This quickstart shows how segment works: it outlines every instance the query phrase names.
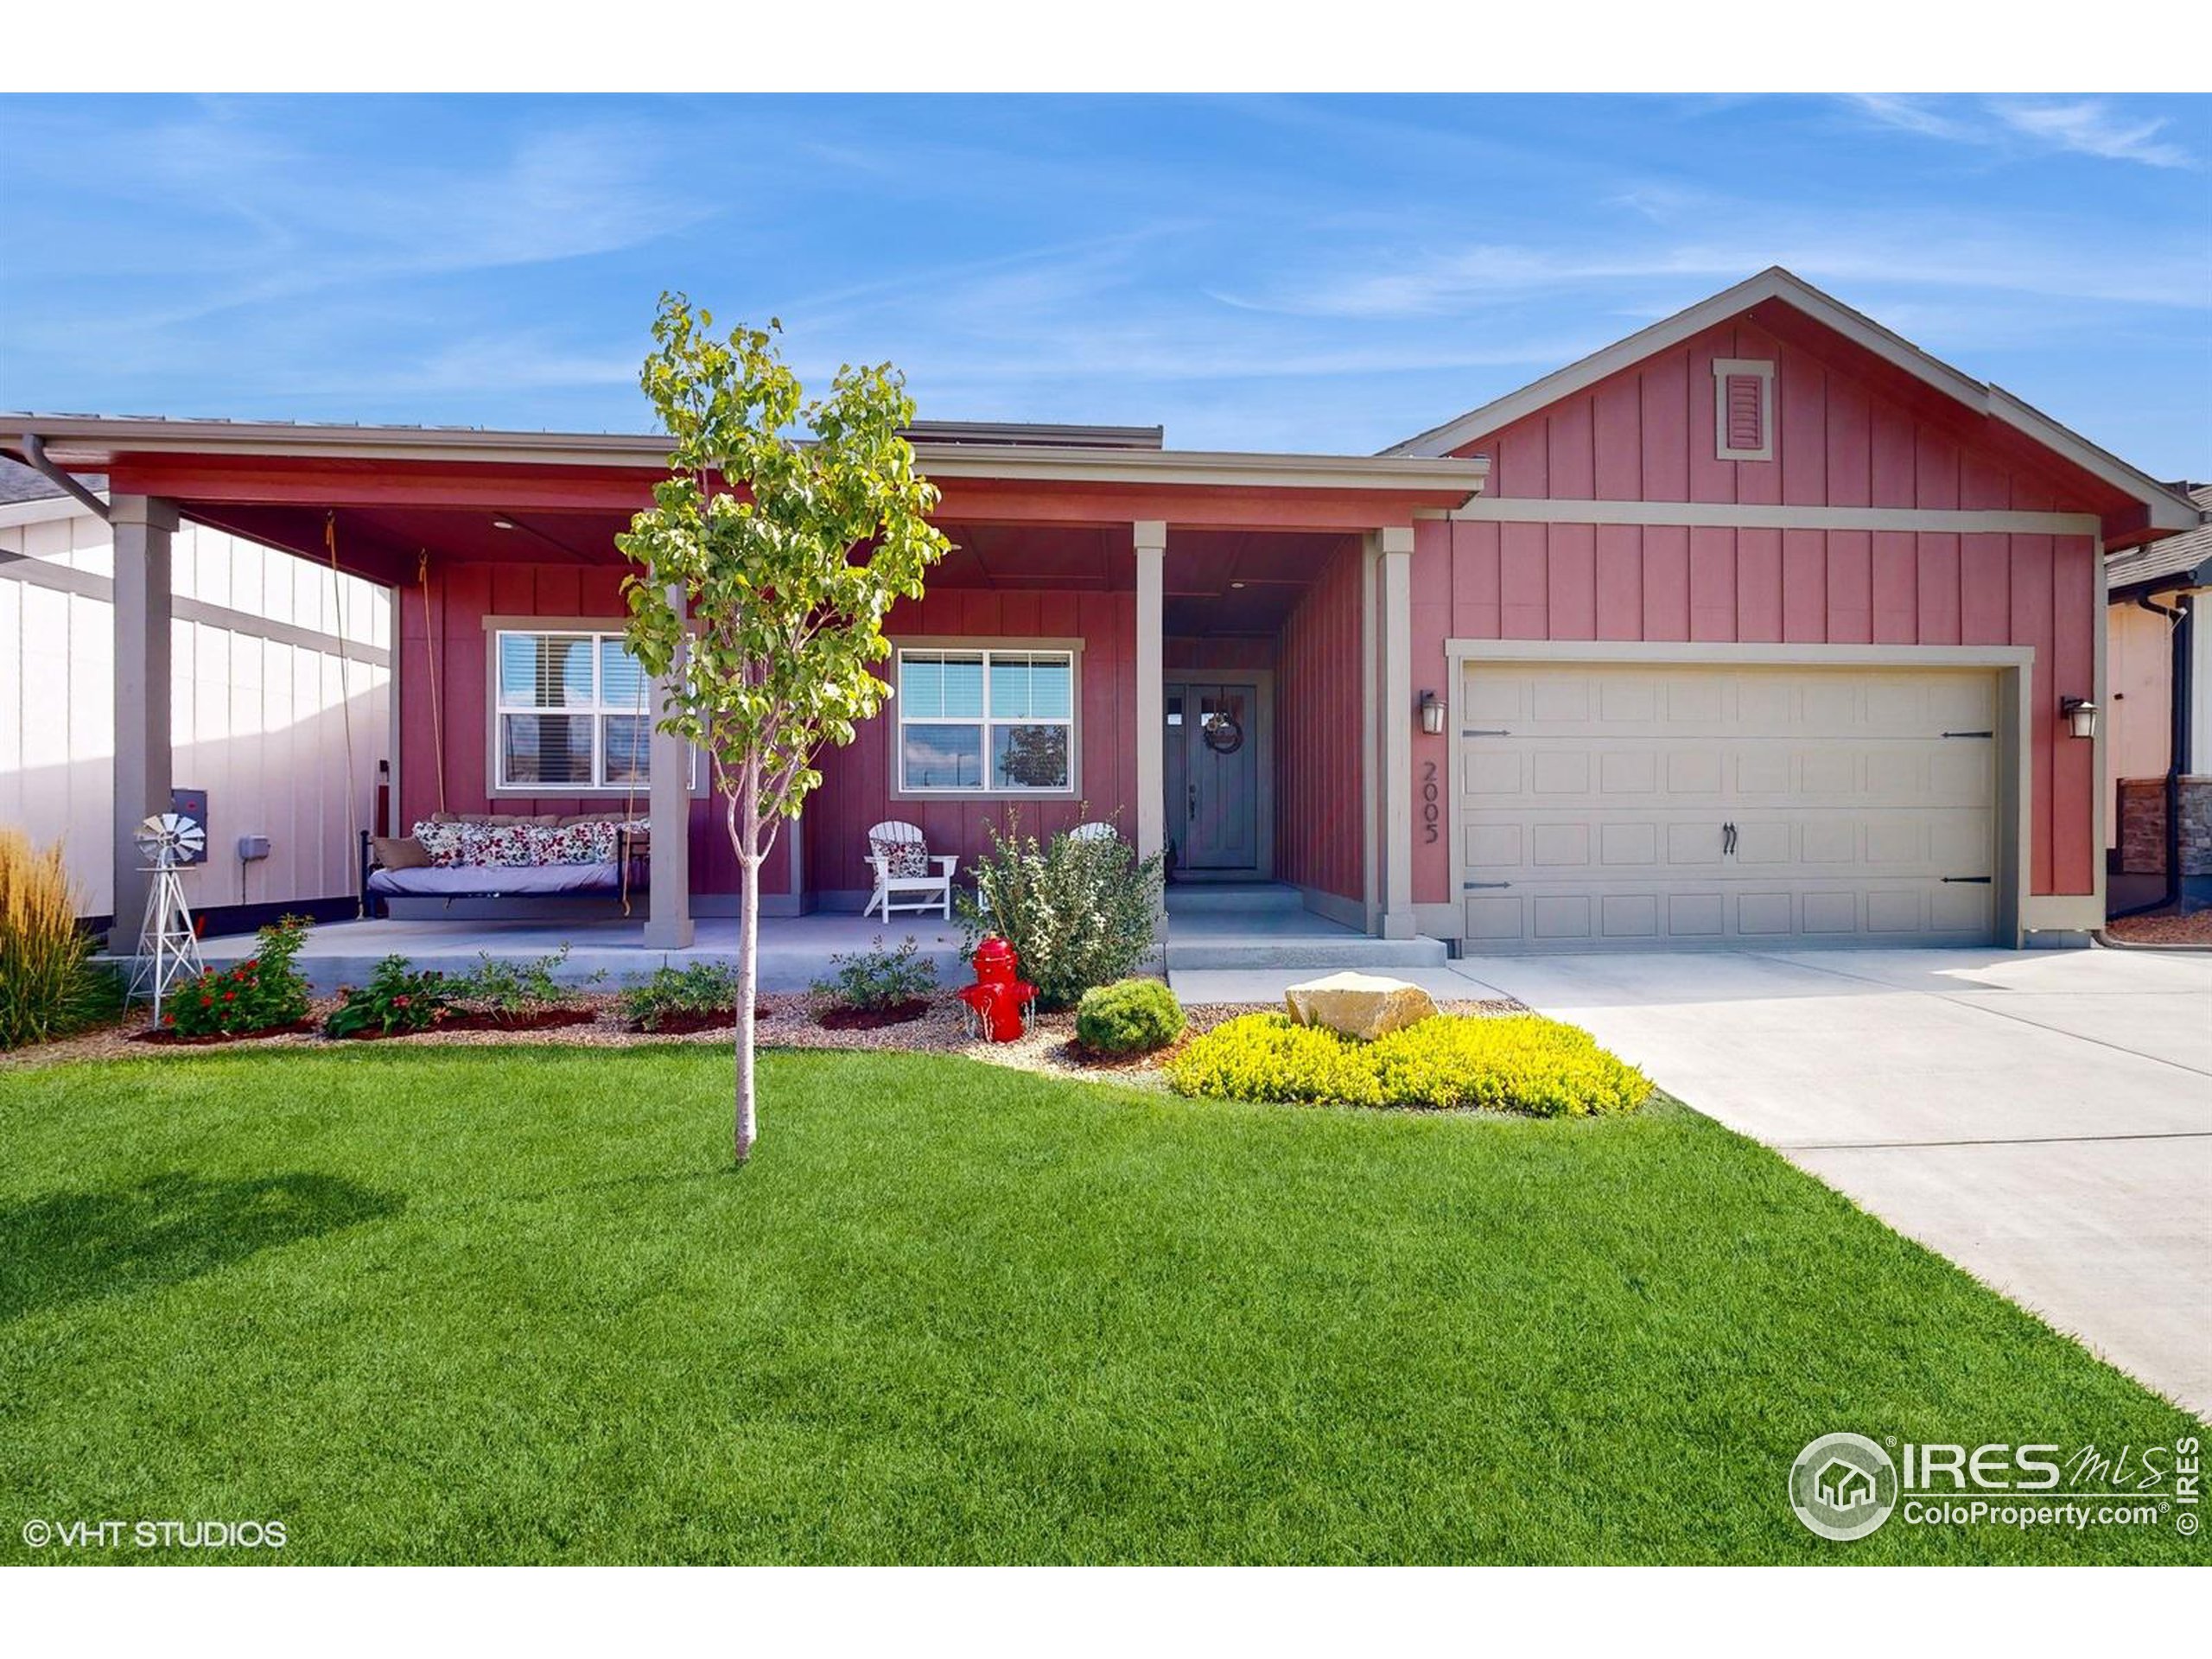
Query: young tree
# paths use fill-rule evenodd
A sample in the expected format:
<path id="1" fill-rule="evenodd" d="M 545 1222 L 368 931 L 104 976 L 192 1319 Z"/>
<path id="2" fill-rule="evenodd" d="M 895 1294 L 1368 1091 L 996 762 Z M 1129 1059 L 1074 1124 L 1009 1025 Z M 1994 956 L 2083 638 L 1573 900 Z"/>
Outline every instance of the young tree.
<path id="1" fill-rule="evenodd" d="M 616 543 L 639 569 L 625 578 L 628 646 L 648 673 L 671 679 L 657 724 L 707 753 L 741 876 L 734 1147 L 741 1164 L 755 1140 L 754 1044 L 760 866 L 821 775 L 813 762 L 823 743 L 848 744 L 891 693 L 869 666 L 889 654 L 881 624 L 896 599 L 921 595 L 925 572 L 950 547 L 927 518 L 939 494 L 915 469 L 912 448 L 900 435 L 915 413 L 901 376 L 888 365 L 840 368 L 826 396 L 810 401 L 775 345 L 779 322 L 714 339 L 712 315 L 680 295 L 663 295 L 640 383 L 671 439 L 671 474 Z"/>

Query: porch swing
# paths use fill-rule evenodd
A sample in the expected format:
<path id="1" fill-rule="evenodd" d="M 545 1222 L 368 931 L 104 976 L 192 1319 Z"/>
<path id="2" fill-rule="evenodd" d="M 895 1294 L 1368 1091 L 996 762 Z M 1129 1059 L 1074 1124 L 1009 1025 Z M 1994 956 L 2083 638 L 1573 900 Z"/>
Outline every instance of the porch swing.
<path id="1" fill-rule="evenodd" d="M 437 809 L 401 837 L 359 832 L 361 914 L 389 917 L 392 902 L 436 901 L 439 913 L 450 913 L 455 902 L 618 898 L 625 918 L 633 914 L 632 895 L 650 859 L 651 825 L 637 817 L 635 766 L 627 769 L 620 817 L 601 812 L 571 815 L 456 813 L 448 810 L 442 729 L 442 689 L 438 671 L 428 550 L 418 554 Z M 327 518 L 326 534 L 336 580 L 334 513 Z M 593 857 L 604 842 L 607 856 Z"/>

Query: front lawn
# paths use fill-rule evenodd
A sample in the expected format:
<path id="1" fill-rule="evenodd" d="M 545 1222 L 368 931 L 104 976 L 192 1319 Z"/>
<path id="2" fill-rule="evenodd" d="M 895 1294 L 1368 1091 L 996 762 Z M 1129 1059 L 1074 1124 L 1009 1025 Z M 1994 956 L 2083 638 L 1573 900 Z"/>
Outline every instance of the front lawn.
<path id="1" fill-rule="evenodd" d="M 922 1055 L 766 1055 L 761 1146 L 742 1173 L 727 1166 L 730 1062 L 721 1050 L 384 1049 L 180 1056 L 0 1074 L 0 1560 L 163 1559 L 162 1552 L 29 1550 L 21 1526 L 32 1518 L 283 1520 L 288 1560 L 1386 1561 L 2196 1560 L 2171 1529 L 2068 1534 L 1887 1527 L 1856 1545 L 1816 1540 L 1789 1513 L 1784 1482 L 1801 1446 L 1837 1428 L 1914 1440 L 2168 1443 L 2202 1427 L 1765 1152 L 1666 1102 L 1626 1119 L 1556 1122 L 1198 1103 Z"/>

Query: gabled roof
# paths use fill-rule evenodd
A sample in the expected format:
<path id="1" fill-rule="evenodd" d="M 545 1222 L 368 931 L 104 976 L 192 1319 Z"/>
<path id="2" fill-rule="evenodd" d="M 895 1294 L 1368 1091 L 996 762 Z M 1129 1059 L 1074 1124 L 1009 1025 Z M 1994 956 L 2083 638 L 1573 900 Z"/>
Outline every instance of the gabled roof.
<path id="1" fill-rule="evenodd" d="M 2203 521 L 2202 512 L 2186 498 L 1995 385 L 1974 379 L 1777 265 L 1515 391 L 1382 451 L 1385 454 L 1436 457 L 1453 451 L 1769 300 L 1785 303 L 1973 411 L 2012 427 L 2122 493 L 2144 504 L 2154 531 L 2170 533 L 2196 530 Z"/>
<path id="2" fill-rule="evenodd" d="M 2111 597 L 2131 600 L 2135 595 L 2202 588 L 2212 584 L 2212 523 L 2197 530 L 2111 555 L 2107 561 L 2107 575 Z M 2212 486 L 2199 485 L 2187 487 L 2188 497 L 2201 508 L 2212 513 Z"/>

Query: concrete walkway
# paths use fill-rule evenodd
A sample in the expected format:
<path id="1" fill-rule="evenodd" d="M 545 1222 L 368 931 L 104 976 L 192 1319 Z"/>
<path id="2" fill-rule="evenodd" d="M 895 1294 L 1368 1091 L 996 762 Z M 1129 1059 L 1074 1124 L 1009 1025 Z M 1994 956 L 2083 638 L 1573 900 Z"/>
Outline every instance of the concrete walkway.
<path id="1" fill-rule="evenodd" d="M 1457 973 L 1589 1030 L 1692 1106 L 1762 1141 L 2147 1383 L 2199 1414 L 2212 1414 L 2212 957 L 2098 950 L 2014 952 L 1959 950 L 1472 957 L 1452 964 Z"/>

